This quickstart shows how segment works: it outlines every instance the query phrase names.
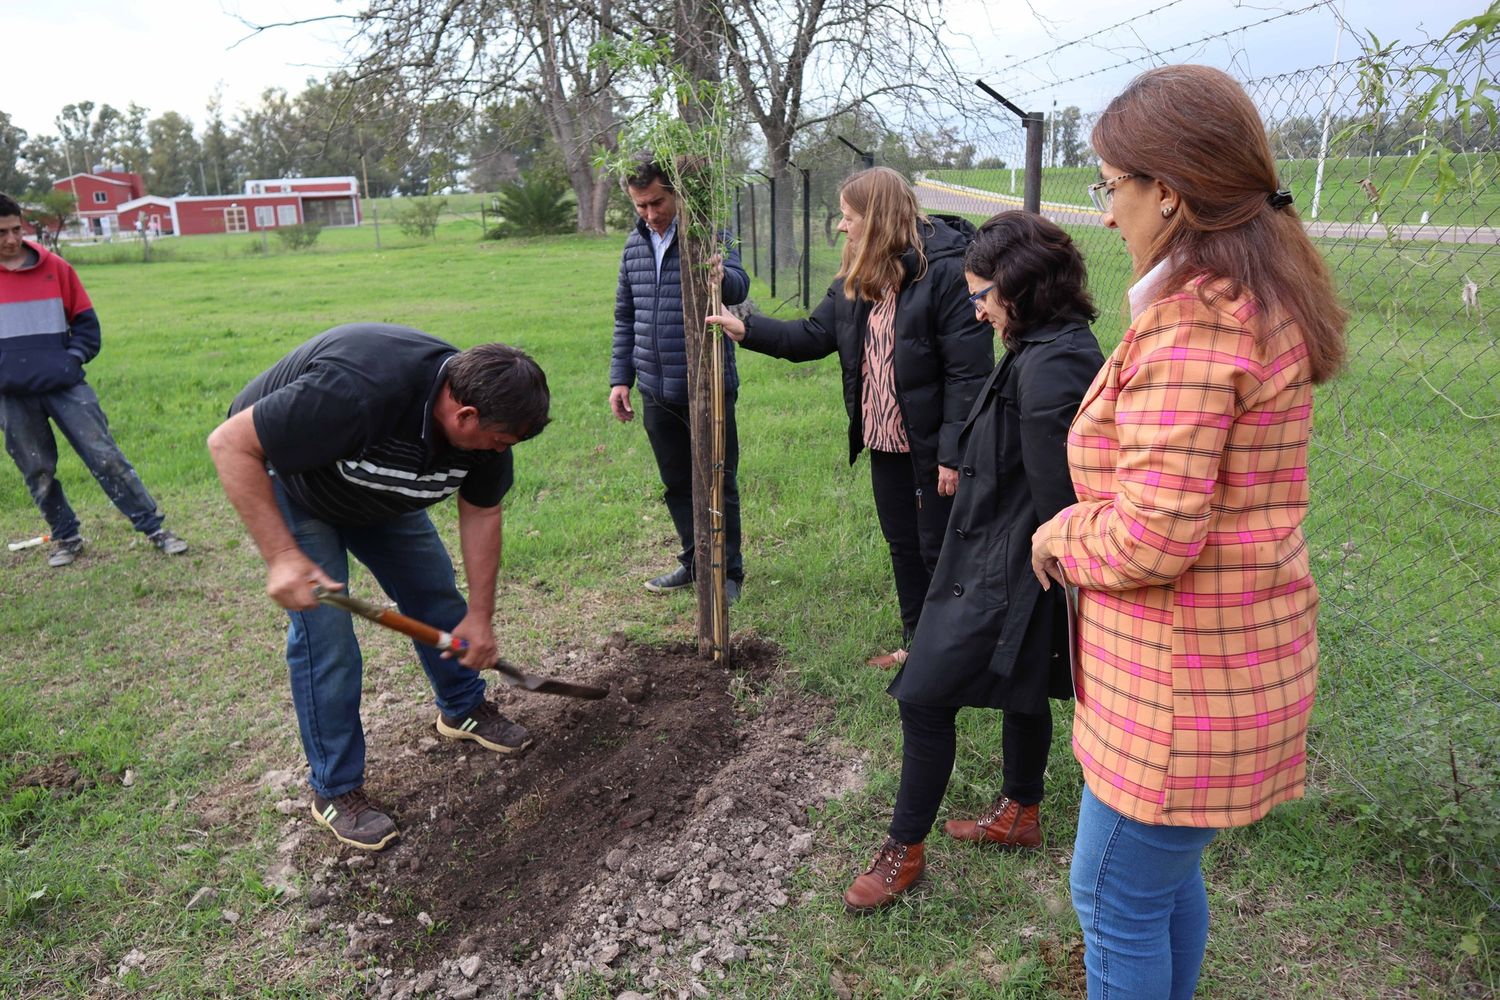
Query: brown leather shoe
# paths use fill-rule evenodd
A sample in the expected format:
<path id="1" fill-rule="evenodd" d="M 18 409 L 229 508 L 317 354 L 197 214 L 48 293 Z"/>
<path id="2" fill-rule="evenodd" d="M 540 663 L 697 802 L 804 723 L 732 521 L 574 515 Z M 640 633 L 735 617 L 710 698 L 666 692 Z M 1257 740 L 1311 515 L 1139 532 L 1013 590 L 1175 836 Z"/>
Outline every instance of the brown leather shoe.
<path id="1" fill-rule="evenodd" d="M 889 905 L 918 881 L 925 870 L 924 847 L 922 843 L 907 845 L 888 838 L 876 854 L 869 869 L 855 879 L 843 895 L 849 913 L 869 913 Z"/>
<path id="2" fill-rule="evenodd" d="M 944 833 L 960 841 L 978 842 L 1009 849 L 1035 849 L 1041 847 L 1041 833 L 1039 823 L 1039 805 L 1021 805 L 1002 795 L 978 820 L 949 820 L 944 825 Z"/>
<path id="3" fill-rule="evenodd" d="M 889 670 L 901 666 L 905 663 L 908 654 L 905 649 L 898 648 L 894 651 L 873 656 L 866 660 L 866 665 L 884 670 Z"/>

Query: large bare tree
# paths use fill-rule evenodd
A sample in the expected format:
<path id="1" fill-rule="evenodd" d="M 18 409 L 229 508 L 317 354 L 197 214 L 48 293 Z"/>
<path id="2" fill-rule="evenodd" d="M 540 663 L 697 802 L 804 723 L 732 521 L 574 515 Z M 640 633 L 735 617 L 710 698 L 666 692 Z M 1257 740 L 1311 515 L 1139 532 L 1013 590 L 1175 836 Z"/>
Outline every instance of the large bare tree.
<path id="1" fill-rule="evenodd" d="M 792 156 L 797 137 L 805 130 L 856 111 L 881 117 L 910 118 L 913 111 L 950 105 L 955 94 L 962 93 L 958 75 L 941 40 L 942 0 L 711 0 L 724 24 L 725 60 L 743 94 L 746 109 L 765 139 L 767 169 L 782 193 L 792 191 Z M 778 252 L 782 260 L 795 260 L 790 196 L 778 195 Z"/>
<path id="2" fill-rule="evenodd" d="M 370 0 L 350 19 L 354 33 L 351 62 L 345 69 L 351 82 L 381 86 L 400 99 L 387 106 L 416 110 L 436 103 L 459 103 L 473 110 L 490 101 L 522 95 L 535 99 L 561 152 L 564 166 L 578 203 L 577 229 L 602 233 L 612 179 L 594 166 L 599 148 L 612 149 L 618 102 L 607 65 L 590 61 L 590 47 L 617 29 L 614 0 L 586 4 L 563 0 Z M 280 25 L 251 25 L 257 31 Z"/>

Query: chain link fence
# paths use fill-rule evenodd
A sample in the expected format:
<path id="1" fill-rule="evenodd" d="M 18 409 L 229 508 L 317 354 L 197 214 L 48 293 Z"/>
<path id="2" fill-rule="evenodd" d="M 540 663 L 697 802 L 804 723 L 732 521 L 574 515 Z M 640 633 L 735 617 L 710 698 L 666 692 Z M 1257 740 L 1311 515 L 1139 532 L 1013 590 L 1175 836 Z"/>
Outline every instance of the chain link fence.
<path id="1" fill-rule="evenodd" d="M 1310 738 L 1313 782 L 1355 814 L 1413 845 L 1500 907 L 1500 468 L 1500 351 L 1490 313 L 1500 298 L 1500 150 L 1484 115 L 1461 118 L 1450 100 L 1423 107 L 1436 70 L 1472 92 L 1478 71 L 1451 40 L 1243 83 L 1266 121 L 1284 187 L 1290 188 L 1308 231 L 1327 258 L 1350 316 L 1347 372 L 1319 390 L 1311 456 L 1312 500 L 1306 527 L 1323 601 L 1320 697 Z M 837 188 L 844 175 L 824 172 L 777 185 L 774 214 L 770 185 L 763 181 L 740 190 L 740 229 L 747 269 L 775 283 L 770 311 L 816 303 L 839 268 Z M 1107 352 L 1121 337 L 1131 265 L 1118 233 L 1104 228 L 1084 189 L 1098 174 L 1085 144 L 1096 115 L 1081 114 L 1074 129 L 1053 119 L 1042 172 L 1042 212 L 1069 230 L 1088 261 L 1092 291 L 1102 313 L 1096 329 Z M 1020 125 L 997 105 L 993 133 L 973 150 L 973 164 L 916 172 L 912 178 L 925 210 L 978 220 L 1021 205 L 1025 176 Z"/>

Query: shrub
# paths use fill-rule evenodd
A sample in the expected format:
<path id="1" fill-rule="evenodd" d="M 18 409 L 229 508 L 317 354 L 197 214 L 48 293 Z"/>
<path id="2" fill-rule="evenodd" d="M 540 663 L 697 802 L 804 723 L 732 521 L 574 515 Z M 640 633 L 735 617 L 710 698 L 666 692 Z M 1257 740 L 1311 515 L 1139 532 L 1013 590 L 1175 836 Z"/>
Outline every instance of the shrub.
<path id="1" fill-rule="evenodd" d="M 447 206 L 446 199 L 416 198 L 406 201 L 395 213 L 395 219 L 402 232 L 409 236 L 432 239 L 435 235 L 440 215 Z"/>
<path id="2" fill-rule="evenodd" d="M 502 186 L 496 198 L 496 207 L 504 220 L 485 234 L 488 240 L 520 235 L 538 235 L 571 232 L 575 227 L 575 215 L 569 188 L 563 179 L 551 173 L 533 172 Z"/>
<path id="3" fill-rule="evenodd" d="M 294 251 L 310 248 L 316 243 L 321 231 L 321 226 L 312 222 L 307 222 L 299 225 L 279 227 L 275 231 L 278 238 L 287 250 Z"/>

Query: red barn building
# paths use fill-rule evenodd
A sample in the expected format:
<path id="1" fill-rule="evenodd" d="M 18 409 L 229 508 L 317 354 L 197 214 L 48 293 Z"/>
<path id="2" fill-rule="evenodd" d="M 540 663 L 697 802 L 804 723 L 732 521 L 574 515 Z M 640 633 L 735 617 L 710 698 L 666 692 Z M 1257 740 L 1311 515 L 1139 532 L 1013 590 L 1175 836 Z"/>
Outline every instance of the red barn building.
<path id="1" fill-rule="evenodd" d="M 85 235 L 108 236 L 121 229 L 118 214 L 121 205 L 144 196 L 144 182 L 139 174 L 123 171 L 97 170 L 92 173 L 75 174 L 55 182 L 53 188 L 72 192 L 76 201 L 76 211 Z"/>
<path id="2" fill-rule="evenodd" d="M 171 197 L 144 196 L 138 175 L 80 175 L 59 182 L 54 186 L 72 191 L 78 199 L 78 211 L 85 235 L 107 236 L 117 231 L 135 232 L 137 219 L 145 232 L 166 235 L 189 235 L 262 231 L 307 223 L 324 227 L 360 225 L 361 215 L 357 178 L 346 177 L 257 179 L 245 181 L 243 194 Z M 86 210 L 96 190 L 114 194 L 114 177 L 135 177 L 136 186 L 117 201 L 97 203 L 109 209 Z"/>

